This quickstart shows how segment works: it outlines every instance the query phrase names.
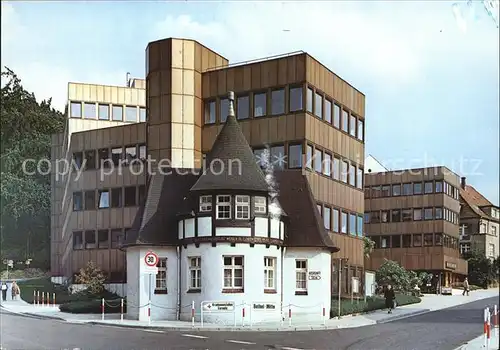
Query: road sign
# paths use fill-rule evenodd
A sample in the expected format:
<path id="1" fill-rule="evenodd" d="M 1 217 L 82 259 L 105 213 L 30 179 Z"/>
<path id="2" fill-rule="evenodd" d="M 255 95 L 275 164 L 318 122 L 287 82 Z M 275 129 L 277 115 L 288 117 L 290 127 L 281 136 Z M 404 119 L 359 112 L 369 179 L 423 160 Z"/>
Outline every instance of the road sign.
<path id="1" fill-rule="evenodd" d="M 206 301 L 202 302 L 202 307 L 204 312 L 233 312 L 235 308 L 235 302 L 233 301 Z"/>
<path id="2" fill-rule="evenodd" d="M 144 268 L 144 273 L 149 274 L 154 274 L 154 275 L 158 274 L 158 268 L 157 266 L 159 259 L 157 254 L 151 251 L 150 251 L 145 255 L 144 260 L 145 265 Z"/>

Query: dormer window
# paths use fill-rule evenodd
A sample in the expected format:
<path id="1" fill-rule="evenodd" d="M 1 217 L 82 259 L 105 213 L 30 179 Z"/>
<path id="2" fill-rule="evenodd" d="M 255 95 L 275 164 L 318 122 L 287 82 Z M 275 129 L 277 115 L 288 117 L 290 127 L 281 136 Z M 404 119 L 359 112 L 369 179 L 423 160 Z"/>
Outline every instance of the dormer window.
<path id="1" fill-rule="evenodd" d="M 260 197 L 255 197 L 254 206 L 254 212 L 257 214 L 265 214 L 266 212 L 266 198 L 264 197 L 262 197 L 258 196 Z"/>
<path id="2" fill-rule="evenodd" d="M 219 219 L 230 219 L 231 217 L 231 196 L 227 195 L 218 195 L 216 198 L 216 218 Z"/>
<path id="3" fill-rule="evenodd" d="M 212 196 L 200 196 L 199 201 L 200 201 L 199 206 L 200 204 L 200 209 L 199 207 L 200 212 L 211 212 L 212 208 Z"/>
<path id="4" fill-rule="evenodd" d="M 238 195 L 235 197 L 236 213 L 236 219 L 249 219 L 250 217 L 250 196 Z"/>

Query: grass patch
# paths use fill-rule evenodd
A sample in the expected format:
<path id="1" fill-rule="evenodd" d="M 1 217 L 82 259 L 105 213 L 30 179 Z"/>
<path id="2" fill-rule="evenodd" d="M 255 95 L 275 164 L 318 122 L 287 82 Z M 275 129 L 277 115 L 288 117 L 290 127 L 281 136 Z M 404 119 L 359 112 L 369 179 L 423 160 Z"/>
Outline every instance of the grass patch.
<path id="1" fill-rule="evenodd" d="M 376 296 L 374 297 L 367 297 L 366 303 L 363 299 L 356 301 L 357 300 L 352 301 L 349 299 L 341 299 L 341 307 L 340 314 L 341 316 L 353 314 L 358 313 L 365 313 L 371 311 L 383 309 L 385 308 L 385 299 L 381 297 Z M 408 305 L 421 302 L 421 298 L 411 295 L 400 294 L 396 294 L 396 301 L 398 306 Z M 332 299 L 330 315 L 331 318 L 338 316 L 338 299 Z"/>

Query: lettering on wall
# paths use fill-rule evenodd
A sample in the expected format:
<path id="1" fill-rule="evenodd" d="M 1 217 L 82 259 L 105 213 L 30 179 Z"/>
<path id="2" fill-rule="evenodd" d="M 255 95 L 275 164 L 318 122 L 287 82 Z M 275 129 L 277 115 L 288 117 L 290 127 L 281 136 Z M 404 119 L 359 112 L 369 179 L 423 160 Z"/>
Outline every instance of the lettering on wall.
<path id="1" fill-rule="evenodd" d="M 310 280 L 321 280 L 321 271 L 309 271 L 308 278 Z"/>

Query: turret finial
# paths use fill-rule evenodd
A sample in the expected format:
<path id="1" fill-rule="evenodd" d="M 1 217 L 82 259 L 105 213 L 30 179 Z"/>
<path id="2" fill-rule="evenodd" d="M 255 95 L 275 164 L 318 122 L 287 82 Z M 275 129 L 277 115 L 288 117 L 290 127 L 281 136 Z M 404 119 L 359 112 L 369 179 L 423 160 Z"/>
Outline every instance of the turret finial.
<path id="1" fill-rule="evenodd" d="M 234 99 L 235 99 L 233 91 L 229 91 L 228 94 L 229 107 L 228 110 L 228 116 L 235 116 L 234 103 Z"/>

